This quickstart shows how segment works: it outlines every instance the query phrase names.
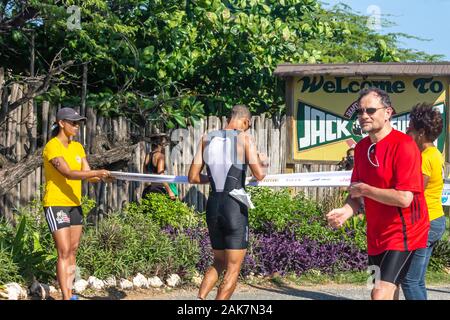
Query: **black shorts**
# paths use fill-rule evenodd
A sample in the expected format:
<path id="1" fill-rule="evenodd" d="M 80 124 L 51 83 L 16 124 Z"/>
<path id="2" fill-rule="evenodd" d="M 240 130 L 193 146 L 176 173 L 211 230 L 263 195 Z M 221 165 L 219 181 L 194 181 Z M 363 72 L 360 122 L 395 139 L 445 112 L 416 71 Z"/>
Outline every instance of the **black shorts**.
<path id="1" fill-rule="evenodd" d="M 82 210 L 81 206 L 52 206 L 48 207 L 44 207 L 45 217 L 50 230 L 52 233 L 63 228 L 83 224 L 83 219 Z"/>
<path id="2" fill-rule="evenodd" d="M 164 185 L 155 183 L 153 183 L 145 187 L 142 193 L 142 199 L 145 199 L 148 194 L 151 193 L 168 194 L 166 189 L 165 189 Z"/>
<path id="3" fill-rule="evenodd" d="M 228 195 L 228 192 L 217 192 L 215 193 L 211 193 L 207 201 L 206 216 L 206 220 L 210 237 L 212 248 L 216 250 L 235 249 L 247 249 L 248 243 L 249 228 L 248 227 L 248 211 L 247 207 Z"/>
<path id="4" fill-rule="evenodd" d="M 373 256 L 369 256 L 369 266 L 377 266 L 379 269 L 379 280 L 399 285 L 402 281 L 406 274 L 409 268 L 413 255 L 415 251 L 400 251 L 388 250 L 379 255 Z M 377 278 L 377 275 L 374 276 Z"/>

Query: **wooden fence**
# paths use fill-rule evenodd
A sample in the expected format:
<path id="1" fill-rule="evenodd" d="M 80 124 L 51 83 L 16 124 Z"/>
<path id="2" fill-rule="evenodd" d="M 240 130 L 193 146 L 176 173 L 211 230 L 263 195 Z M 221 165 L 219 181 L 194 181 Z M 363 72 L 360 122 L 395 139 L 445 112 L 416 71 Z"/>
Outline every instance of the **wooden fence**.
<path id="1" fill-rule="evenodd" d="M 8 105 L 16 101 L 22 97 L 26 89 L 19 85 L 13 85 L 9 90 L 8 103 L 2 103 L 1 114 L 5 114 L 7 120 L 0 124 L 0 145 L 11 148 L 7 152 L 19 161 L 26 155 L 29 148 L 36 149 L 44 145 L 49 138 L 51 125 L 55 122 L 56 111 L 62 106 L 52 106 L 47 102 L 38 103 L 34 102 L 27 103 L 12 111 L 8 111 Z M 166 161 L 168 169 L 167 174 L 186 175 L 200 137 L 204 132 L 226 127 L 226 119 L 210 116 L 200 121 L 196 127 L 171 130 L 169 134 L 173 143 L 166 150 Z M 251 132 L 256 138 L 258 150 L 267 154 L 270 162 L 269 173 L 284 173 L 286 166 L 286 118 L 272 119 L 263 115 L 252 117 L 252 127 Z M 77 110 L 88 117 L 87 125 L 81 128 L 79 140 L 85 147 L 86 151 L 92 150 L 97 138 L 106 135 L 114 141 L 122 141 L 129 135 L 141 130 L 124 118 L 107 118 L 99 116 L 93 109 Z M 139 200 L 144 187 L 142 183 L 118 181 L 110 184 L 101 183 L 97 184 L 83 183 L 84 194 L 96 199 L 98 210 L 100 214 L 120 208 L 128 202 Z M 22 181 L 6 195 L 0 198 L 0 215 L 11 216 L 15 210 L 26 205 L 33 199 L 41 199 L 45 181 L 42 167 L 40 167 Z M 200 211 L 204 211 L 209 191 L 206 185 L 179 185 L 180 198 Z M 136 172 L 142 172 L 142 166 L 145 154 L 150 150 L 147 143 L 141 142 L 133 152 L 132 159 L 123 171 Z M 295 188 L 293 192 L 304 191 L 308 197 L 318 200 L 324 199 L 336 191 L 331 188 Z M 335 170 L 336 165 L 304 164 L 295 164 L 293 172 L 307 172 Z M 158 132 L 157 128 L 150 126 L 144 130 L 148 133 Z M 0 68 L 0 98 L 2 91 L 3 75 Z"/>

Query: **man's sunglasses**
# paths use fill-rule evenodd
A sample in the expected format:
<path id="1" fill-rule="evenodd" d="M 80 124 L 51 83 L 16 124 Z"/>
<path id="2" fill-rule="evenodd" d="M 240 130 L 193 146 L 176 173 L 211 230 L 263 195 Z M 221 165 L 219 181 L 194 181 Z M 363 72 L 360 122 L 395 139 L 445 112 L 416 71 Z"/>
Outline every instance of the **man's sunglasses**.
<path id="1" fill-rule="evenodd" d="M 385 107 L 376 108 L 374 107 L 370 107 L 368 108 L 361 108 L 357 109 L 357 114 L 358 116 L 362 116 L 365 112 L 366 113 L 369 115 L 373 115 L 377 110 L 387 108 Z"/>

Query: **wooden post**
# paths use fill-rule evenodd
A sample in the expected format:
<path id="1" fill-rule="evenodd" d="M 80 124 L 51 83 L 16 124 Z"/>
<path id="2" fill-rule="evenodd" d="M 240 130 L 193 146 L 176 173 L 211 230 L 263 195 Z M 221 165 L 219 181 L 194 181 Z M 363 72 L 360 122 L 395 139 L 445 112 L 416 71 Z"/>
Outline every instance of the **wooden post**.
<path id="1" fill-rule="evenodd" d="M 30 76 L 33 77 L 34 77 L 35 71 L 35 33 L 33 30 L 31 36 L 30 55 Z"/>
<path id="2" fill-rule="evenodd" d="M 48 135 L 47 139 L 50 140 L 51 138 L 51 136 L 52 130 L 51 130 L 53 125 L 56 121 L 56 115 L 57 111 L 56 108 L 50 108 L 49 106 L 48 111 L 48 120 L 49 120 L 47 124 L 48 124 Z"/>
<path id="3" fill-rule="evenodd" d="M 85 150 L 89 153 L 91 153 L 91 148 L 94 148 L 93 147 L 92 143 L 95 135 L 96 127 L 96 113 L 92 107 L 87 107 L 86 110 L 86 115 L 87 119 L 86 126 L 87 126 L 86 131 L 86 142 L 87 150 Z"/>
<path id="4" fill-rule="evenodd" d="M 4 70 L 1 66 L 0 69 L 0 124 L 6 119 L 8 108 L 8 90 L 6 86 L 4 86 L 5 77 L 4 76 Z M 1 128 L 0 126 L 0 143 L 6 146 L 7 125 L 6 121 Z"/>
<path id="5" fill-rule="evenodd" d="M 284 116 L 281 121 L 280 130 L 280 164 L 281 168 L 280 173 L 285 173 L 287 167 L 286 162 L 288 149 L 287 146 L 287 120 L 286 116 Z"/>
<path id="6" fill-rule="evenodd" d="M 87 76 L 88 68 L 87 63 L 84 63 L 83 66 L 82 87 L 80 109 L 80 115 L 85 116 L 86 116 L 86 106 L 87 86 Z M 83 126 L 83 127 L 81 131 L 81 135 L 80 140 L 83 145 L 86 145 L 86 126 Z"/>
<path id="7" fill-rule="evenodd" d="M 269 172 L 275 174 L 281 173 L 280 162 L 280 154 L 279 135 L 280 131 L 279 128 L 273 128 L 273 123 L 271 119 L 267 119 L 266 129 L 268 132 L 268 143 L 267 154 L 269 162 Z"/>
<path id="8" fill-rule="evenodd" d="M 49 102 L 47 101 L 43 101 L 42 106 L 42 131 L 42 136 L 43 144 L 45 145 L 49 139 L 50 134 L 49 129 L 49 120 L 48 116 L 49 112 Z"/>
<path id="9" fill-rule="evenodd" d="M 201 212 L 202 212 L 206 210 L 206 206 L 207 198 L 209 195 L 209 185 L 207 184 L 205 185 L 201 185 L 201 194 L 199 194 L 201 205 L 202 206 L 197 209 Z M 200 123 L 200 129 L 202 134 L 204 134 L 206 132 L 207 124 L 205 120 L 203 118 Z M 200 139 L 200 137 L 196 143 L 196 148 L 198 144 Z M 204 167 L 203 174 L 206 174 L 206 170 Z"/>
<path id="10" fill-rule="evenodd" d="M 184 145 L 185 147 L 183 153 L 186 157 L 184 162 L 185 164 L 185 170 L 183 175 L 187 175 L 190 165 L 194 156 L 193 143 L 190 143 L 193 141 L 194 137 L 194 128 L 191 126 L 188 127 L 189 133 L 187 137 L 183 137 L 184 141 Z M 189 203 L 197 208 L 199 207 L 199 205 L 197 201 L 198 199 L 198 185 L 191 188 L 190 187 L 189 198 Z"/>

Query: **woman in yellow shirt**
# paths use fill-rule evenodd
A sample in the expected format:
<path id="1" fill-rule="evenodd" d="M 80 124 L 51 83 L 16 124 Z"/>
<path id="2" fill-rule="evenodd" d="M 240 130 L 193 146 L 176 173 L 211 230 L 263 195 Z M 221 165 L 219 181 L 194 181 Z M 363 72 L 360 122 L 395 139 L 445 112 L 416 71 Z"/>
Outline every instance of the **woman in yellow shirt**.
<path id="1" fill-rule="evenodd" d="M 63 296 L 65 300 L 76 300 L 77 296 L 72 296 L 72 286 L 75 274 L 76 262 L 76 254 L 82 231 L 83 217 L 81 207 L 81 180 L 86 179 L 91 182 L 97 182 L 101 179 L 110 178 L 110 172 L 106 170 L 91 170 L 87 161 L 83 146 L 72 139 L 79 133 L 80 122 L 87 119 L 79 115 L 73 108 L 62 108 L 57 112 L 55 128 L 52 133 L 52 137 L 45 146 L 43 153 L 43 160 L 46 183 L 43 203 L 46 219 L 53 236 L 58 253 L 57 268 L 57 277 Z"/>
<path id="2" fill-rule="evenodd" d="M 427 300 L 427 293 L 425 283 L 426 272 L 433 249 L 436 244 L 442 237 L 445 230 L 446 222 L 441 201 L 443 186 L 444 171 L 443 173 L 444 161 L 441 152 L 436 148 L 433 142 L 437 139 L 443 128 L 443 124 L 442 117 L 439 111 L 431 105 L 423 103 L 415 106 L 410 113 L 410 121 L 407 133 L 414 139 L 422 153 L 422 169 L 424 184 L 424 192 L 429 213 L 430 225 L 427 248 L 416 250 L 407 274 L 402 284 L 402 290 L 407 300 Z"/>

